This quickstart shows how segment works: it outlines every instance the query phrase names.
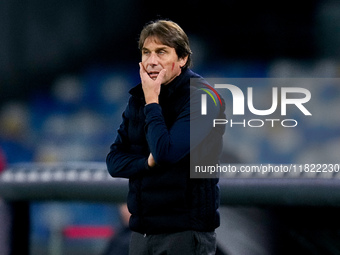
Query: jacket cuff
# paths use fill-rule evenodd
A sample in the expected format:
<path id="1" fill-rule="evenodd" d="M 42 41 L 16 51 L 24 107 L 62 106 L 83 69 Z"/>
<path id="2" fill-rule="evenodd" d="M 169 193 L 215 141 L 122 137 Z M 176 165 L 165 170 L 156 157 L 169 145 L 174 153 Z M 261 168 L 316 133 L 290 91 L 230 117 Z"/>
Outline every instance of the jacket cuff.
<path id="1" fill-rule="evenodd" d="M 159 112 L 157 111 L 161 112 L 161 106 L 159 104 L 155 103 L 153 103 L 145 105 L 144 110 L 144 114 L 147 115 L 151 112 L 155 111 Z"/>
<path id="2" fill-rule="evenodd" d="M 144 168 L 149 171 L 150 169 L 151 171 L 151 169 L 148 164 L 148 158 L 147 158 L 144 163 Z"/>

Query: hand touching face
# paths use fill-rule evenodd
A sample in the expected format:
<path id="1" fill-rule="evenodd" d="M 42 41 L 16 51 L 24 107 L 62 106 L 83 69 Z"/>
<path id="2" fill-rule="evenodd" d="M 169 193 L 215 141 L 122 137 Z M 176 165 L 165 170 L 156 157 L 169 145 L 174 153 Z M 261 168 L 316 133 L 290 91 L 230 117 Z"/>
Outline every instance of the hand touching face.
<path id="1" fill-rule="evenodd" d="M 146 103 L 147 104 L 154 103 L 158 103 L 158 99 L 160 92 L 162 82 L 166 73 L 166 69 L 162 69 L 157 75 L 150 75 L 145 69 L 142 63 L 139 63 L 140 69 L 140 74 L 142 86 Z"/>

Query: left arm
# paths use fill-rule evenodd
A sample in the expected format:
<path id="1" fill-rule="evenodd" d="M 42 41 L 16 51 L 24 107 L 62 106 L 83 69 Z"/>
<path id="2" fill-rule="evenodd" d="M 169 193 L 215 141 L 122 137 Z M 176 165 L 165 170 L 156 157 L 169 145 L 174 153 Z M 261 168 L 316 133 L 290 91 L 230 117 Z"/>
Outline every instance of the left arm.
<path id="1" fill-rule="evenodd" d="M 174 164 L 190 153 L 190 151 L 202 141 L 210 132 L 212 128 L 213 119 L 217 117 L 220 109 L 219 106 L 215 106 L 213 100 L 208 100 L 208 107 L 210 111 L 208 115 L 202 116 L 201 115 L 200 111 L 194 109 L 200 109 L 200 98 L 201 92 L 199 91 L 191 96 L 191 105 L 189 98 L 183 109 L 172 126 L 168 130 L 163 116 L 161 106 L 155 103 L 151 104 L 145 106 L 144 111 L 146 118 L 146 124 L 145 126 L 146 136 L 151 153 L 151 155 L 158 164 Z M 149 166 L 152 167 L 150 164 L 152 158 L 149 157 Z"/>
<path id="2" fill-rule="evenodd" d="M 189 97 L 183 109 L 170 129 L 166 126 L 161 106 L 158 103 L 158 98 L 160 93 L 161 83 L 165 74 L 166 70 L 164 69 L 160 72 L 156 80 L 152 80 L 149 76 L 141 63 L 140 64 L 140 75 L 146 104 L 144 111 L 146 118 L 145 133 L 146 131 L 146 138 L 151 152 L 148 159 L 148 163 L 149 167 L 153 167 L 157 164 L 172 164 L 177 162 L 180 160 L 190 152 L 190 138 L 198 142 L 202 141 L 209 133 L 212 127 L 212 118 L 218 115 L 219 109 L 218 107 L 210 107 L 215 111 L 207 117 L 206 115 L 204 121 L 200 118 L 201 114 L 196 111 L 191 118 L 190 113 L 190 99 Z M 199 125 L 198 132 L 195 132 L 194 137 L 190 136 L 190 125 Z M 195 93 L 194 98 L 195 110 L 200 104 L 200 100 L 195 100 L 199 97 L 200 99 L 200 93 Z M 207 118 L 211 118 L 211 120 L 207 120 Z"/>

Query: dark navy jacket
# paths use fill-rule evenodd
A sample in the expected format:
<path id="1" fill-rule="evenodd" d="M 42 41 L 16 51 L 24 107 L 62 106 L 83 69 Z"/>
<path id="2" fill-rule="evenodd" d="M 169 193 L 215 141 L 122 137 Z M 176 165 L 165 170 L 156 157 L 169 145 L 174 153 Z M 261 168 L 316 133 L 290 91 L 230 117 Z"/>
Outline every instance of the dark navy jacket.
<path id="1" fill-rule="evenodd" d="M 196 95 L 194 100 L 200 103 L 200 95 L 204 91 L 190 85 L 190 78 L 196 78 L 200 77 L 189 69 L 185 70 L 169 84 L 162 86 L 158 104 L 154 103 L 146 105 L 142 88 L 140 84 L 130 90 L 131 97 L 123 114 L 123 121 L 118 131 L 117 138 L 111 146 L 106 160 L 109 173 L 114 177 L 129 178 L 129 192 L 127 201 L 129 210 L 132 215 L 130 219 L 130 229 L 143 234 L 157 234 L 190 230 L 203 231 L 212 231 L 219 226 L 219 187 L 217 178 L 201 179 L 190 178 L 190 153 L 196 158 L 211 162 L 216 165 L 220 153 L 222 149 L 222 136 L 225 128 L 212 128 L 212 118 L 224 118 L 224 105 L 211 107 L 210 116 L 204 123 L 200 122 L 200 127 L 192 138 L 193 142 L 190 147 L 190 122 L 196 121 L 190 118 L 190 97 Z M 151 169 L 147 166 L 147 161 L 150 151 L 158 165 Z M 200 113 L 196 113 L 199 119 Z"/>

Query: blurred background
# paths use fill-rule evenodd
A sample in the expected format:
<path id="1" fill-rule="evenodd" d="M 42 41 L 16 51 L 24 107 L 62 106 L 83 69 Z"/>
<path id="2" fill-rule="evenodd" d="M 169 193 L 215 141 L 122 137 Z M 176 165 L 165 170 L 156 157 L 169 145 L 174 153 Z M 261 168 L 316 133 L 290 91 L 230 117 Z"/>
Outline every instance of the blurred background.
<path id="1" fill-rule="evenodd" d="M 299 77 L 338 78 L 340 73 L 340 1 L 333 0 L 289 1 L 241 1 L 231 0 L 191 1 L 186 0 L 165 2 L 127 0 L 123 1 L 101 0 L 97 1 L 87 0 L 0 0 L 0 144 L 8 164 L 23 162 L 104 161 L 110 145 L 114 140 L 128 96 L 128 90 L 139 82 L 138 64 L 140 57 L 137 42 L 139 34 L 146 22 L 160 18 L 170 19 L 178 23 L 188 33 L 193 53 L 193 70 L 206 77 L 266 78 Z M 321 116 L 326 117 L 326 121 L 315 118 L 302 128 L 298 128 L 286 135 L 283 128 L 275 128 L 270 131 L 254 130 L 227 129 L 226 140 L 229 144 L 227 149 L 237 162 L 297 162 L 338 163 L 340 145 L 340 118 L 338 110 L 340 93 L 340 87 L 333 84 L 326 84 L 312 92 L 313 101 L 318 103 L 312 109 Z M 100 254 L 106 246 L 109 239 L 121 225 L 118 207 L 114 204 L 63 203 L 55 202 L 33 202 L 30 207 L 31 227 L 30 252 L 35 255 L 49 254 L 49 243 L 54 229 L 67 226 L 93 226 L 108 227 L 106 234 L 83 239 L 74 236 L 63 243 L 64 254 Z"/>

